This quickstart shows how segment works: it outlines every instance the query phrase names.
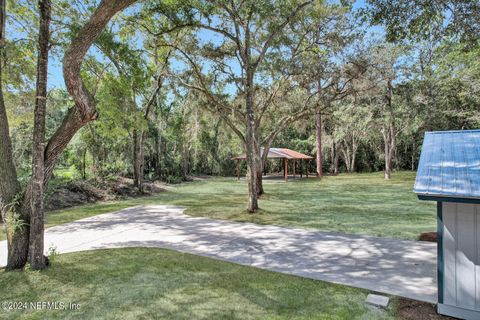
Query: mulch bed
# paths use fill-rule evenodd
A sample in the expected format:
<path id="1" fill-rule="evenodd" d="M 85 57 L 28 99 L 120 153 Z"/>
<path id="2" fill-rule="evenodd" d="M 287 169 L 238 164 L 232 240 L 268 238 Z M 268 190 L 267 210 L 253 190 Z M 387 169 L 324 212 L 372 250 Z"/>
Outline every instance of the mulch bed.
<path id="1" fill-rule="evenodd" d="M 453 320 L 457 318 L 455 318 L 439 315 L 436 311 L 436 305 L 431 303 L 424 302 L 403 298 L 399 298 L 396 303 L 397 311 L 397 315 L 399 319 L 404 320 Z"/>
<path id="2" fill-rule="evenodd" d="M 419 238 L 419 242 L 420 241 L 437 242 L 437 232 L 427 232 L 420 234 Z"/>

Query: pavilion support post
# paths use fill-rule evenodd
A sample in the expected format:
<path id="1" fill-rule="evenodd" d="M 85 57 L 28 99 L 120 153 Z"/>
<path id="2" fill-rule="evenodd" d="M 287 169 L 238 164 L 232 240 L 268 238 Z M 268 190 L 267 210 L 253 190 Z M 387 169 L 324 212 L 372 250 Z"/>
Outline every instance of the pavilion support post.
<path id="1" fill-rule="evenodd" d="M 240 161 L 241 160 L 237 159 L 237 180 L 240 180 Z"/>
<path id="2" fill-rule="evenodd" d="M 293 160 L 293 176 L 295 179 L 296 175 L 296 160 Z"/>
<path id="3" fill-rule="evenodd" d="M 286 157 L 284 160 L 284 165 L 285 179 L 286 183 L 288 180 L 288 160 Z"/>
<path id="4" fill-rule="evenodd" d="M 306 160 L 306 178 L 308 178 L 308 174 L 309 160 Z"/>
<path id="5" fill-rule="evenodd" d="M 303 161 L 305 160 L 301 159 L 300 162 L 300 177 L 303 178 Z"/>

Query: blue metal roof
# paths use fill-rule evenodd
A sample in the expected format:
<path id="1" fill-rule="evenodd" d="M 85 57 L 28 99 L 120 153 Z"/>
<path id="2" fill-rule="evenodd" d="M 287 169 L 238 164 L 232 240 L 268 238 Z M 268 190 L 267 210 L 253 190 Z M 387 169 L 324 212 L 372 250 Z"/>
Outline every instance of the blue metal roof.
<path id="1" fill-rule="evenodd" d="M 480 198 L 480 130 L 466 130 L 462 131 L 425 132 L 425 134 L 414 189 L 414 192 L 420 195 L 452 197 L 459 198 Z"/>

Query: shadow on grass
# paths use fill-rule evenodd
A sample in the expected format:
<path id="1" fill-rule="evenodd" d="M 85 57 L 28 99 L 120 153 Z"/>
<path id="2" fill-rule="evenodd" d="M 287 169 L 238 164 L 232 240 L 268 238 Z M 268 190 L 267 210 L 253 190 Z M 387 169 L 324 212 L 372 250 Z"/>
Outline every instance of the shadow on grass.
<path id="1" fill-rule="evenodd" d="M 79 303 L 80 310 L 30 310 L 3 313 L 2 318 L 11 319 L 46 318 L 53 319 L 70 318 L 101 319 L 136 319 L 140 318 L 157 319 L 163 318 L 174 319 L 358 319 L 393 319 L 392 311 L 371 311 L 364 303 L 367 291 L 250 268 L 167 250 L 137 248 L 94 251 L 62 255 L 58 256 L 54 266 L 43 272 L 7 273 L 0 272 L 0 283 L 5 290 L 0 291 L 0 301 L 58 301 Z"/>
<path id="2" fill-rule="evenodd" d="M 265 181 L 266 194 L 260 199 L 260 211 L 254 215 L 246 213 L 247 193 L 246 182 L 230 178 L 216 178 L 177 185 L 164 192 L 146 197 L 108 203 L 98 203 L 52 212 L 47 215 L 47 226 L 53 226 L 100 214 L 119 210 L 132 206 L 146 204 L 167 204 L 186 206 L 186 214 L 220 219 L 295 227 L 312 228 L 324 231 L 331 231 L 415 240 L 421 233 L 436 230 L 436 213 L 434 204 L 418 200 L 412 191 L 415 172 L 397 172 L 390 181 L 384 181 L 382 173 L 357 174 L 330 176 L 321 179 L 313 178 L 291 181 L 287 183 L 272 181 Z M 0 240 L 5 239 L 4 230 L 0 230 Z"/>

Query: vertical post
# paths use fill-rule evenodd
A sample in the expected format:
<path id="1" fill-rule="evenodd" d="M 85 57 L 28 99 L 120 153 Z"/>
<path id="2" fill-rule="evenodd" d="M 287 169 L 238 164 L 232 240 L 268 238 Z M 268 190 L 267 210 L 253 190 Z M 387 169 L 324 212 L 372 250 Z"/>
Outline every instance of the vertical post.
<path id="1" fill-rule="evenodd" d="M 308 178 L 308 169 L 309 161 L 307 158 L 306 163 L 306 178 Z"/>
<path id="2" fill-rule="evenodd" d="M 303 161 L 305 160 L 301 159 L 300 162 L 300 176 L 302 179 L 303 175 Z"/>
<path id="3" fill-rule="evenodd" d="M 285 179 L 286 183 L 288 180 L 288 159 L 286 158 L 284 158 L 284 165 Z"/>
<path id="4" fill-rule="evenodd" d="M 237 159 L 237 180 L 240 180 L 240 159 Z"/>
<path id="5" fill-rule="evenodd" d="M 296 161 L 294 158 L 293 163 L 293 176 L 295 179 L 296 175 Z"/>
<path id="6" fill-rule="evenodd" d="M 438 303 L 443 305 L 444 299 L 444 268 L 443 245 L 443 231 L 444 227 L 443 222 L 443 203 L 439 201 L 437 203 L 437 265 L 438 299 Z"/>
<path id="7" fill-rule="evenodd" d="M 320 110 L 317 110 L 316 117 L 316 169 L 316 173 L 319 178 L 323 177 L 322 164 L 323 160 L 322 145 L 322 119 L 321 115 Z"/>

